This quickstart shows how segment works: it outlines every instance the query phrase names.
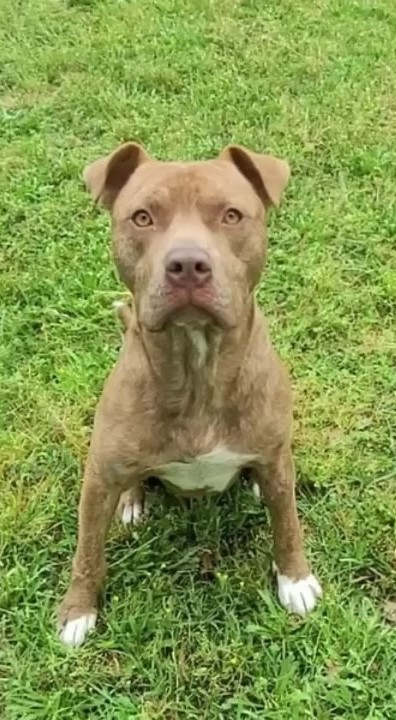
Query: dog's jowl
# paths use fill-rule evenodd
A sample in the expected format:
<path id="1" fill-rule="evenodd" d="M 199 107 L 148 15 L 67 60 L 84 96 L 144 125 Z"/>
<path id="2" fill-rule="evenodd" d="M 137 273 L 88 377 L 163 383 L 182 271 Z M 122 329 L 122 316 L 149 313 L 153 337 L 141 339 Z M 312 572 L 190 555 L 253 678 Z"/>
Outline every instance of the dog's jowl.
<path id="1" fill-rule="evenodd" d="M 288 376 L 270 342 L 265 320 L 255 301 L 255 288 L 266 260 L 266 217 L 271 206 L 279 204 L 290 174 L 287 162 L 231 145 L 214 160 L 186 163 L 153 161 L 138 144 L 128 143 L 88 166 L 83 178 L 94 198 L 111 213 L 114 259 L 121 278 L 134 297 L 133 307 L 119 311 L 125 327 L 125 337 L 119 358 L 107 381 L 97 409 L 79 508 L 79 532 L 70 585 L 59 610 L 60 636 L 66 644 L 79 645 L 96 622 L 98 597 L 105 575 L 104 550 L 107 530 L 118 505 L 124 522 L 136 522 L 143 512 L 145 479 L 155 475 L 172 491 L 186 495 L 223 492 L 240 476 L 241 469 L 250 468 L 256 491 L 268 505 L 273 529 L 274 559 L 280 603 L 288 610 L 303 614 L 312 610 L 322 590 L 311 572 L 304 554 L 295 500 L 293 459 L 290 448 L 292 417 L 291 391 Z"/>

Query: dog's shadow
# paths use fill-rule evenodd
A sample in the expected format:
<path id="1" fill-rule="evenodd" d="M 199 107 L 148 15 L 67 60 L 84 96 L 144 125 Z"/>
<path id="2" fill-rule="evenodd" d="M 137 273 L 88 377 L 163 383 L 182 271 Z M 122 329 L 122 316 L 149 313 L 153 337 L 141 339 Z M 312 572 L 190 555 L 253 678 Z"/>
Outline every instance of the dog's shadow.
<path id="1" fill-rule="evenodd" d="M 264 506 L 253 494 L 249 478 L 244 478 L 226 493 L 197 499 L 182 499 L 169 494 L 158 481 L 153 480 L 148 483 L 147 492 L 149 511 L 145 520 L 138 526 L 122 527 L 120 521 L 114 523 L 108 545 L 109 571 L 107 595 L 122 593 L 126 582 L 139 583 L 153 576 L 166 575 L 172 578 L 172 585 L 185 584 L 187 574 L 197 581 L 211 582 L 216 577 L 231 556 L 235 562 L 240 555 L 245 556 L 253 554 L 258 540 L 261 546 L 268 536 L 266 544 L 270 550 L 268 519 Z"/>

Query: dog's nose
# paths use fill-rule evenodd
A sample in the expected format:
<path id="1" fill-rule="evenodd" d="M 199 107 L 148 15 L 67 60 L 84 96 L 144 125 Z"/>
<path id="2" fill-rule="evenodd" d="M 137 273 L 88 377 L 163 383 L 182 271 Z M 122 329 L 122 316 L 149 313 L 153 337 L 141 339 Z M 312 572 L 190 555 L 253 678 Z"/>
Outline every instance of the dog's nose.
<path id="1" fill-rule="evenodd" d="M 202 287 L 210 280 L 212 273 L 210 259 L 206 251 L 198 248 L 182 248 L 170 251 L 166 256 L 165 265 L 165 271 L 167 279 L 173 286 L 180 287 Z"/>

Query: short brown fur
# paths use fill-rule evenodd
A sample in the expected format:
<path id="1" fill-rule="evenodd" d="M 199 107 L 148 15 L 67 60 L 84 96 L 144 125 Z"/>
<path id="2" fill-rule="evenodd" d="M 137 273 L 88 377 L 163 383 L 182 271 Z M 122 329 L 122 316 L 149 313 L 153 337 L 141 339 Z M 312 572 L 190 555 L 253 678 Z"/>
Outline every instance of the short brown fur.
<path id="1" fill-rule="evenodd" d="M 303 549 L 295 502 L 293 461 L 291 452 L 292 406 L 289 377 L 270 342 L 266 322 L 255 301 L 254 290 L 266 260 L 266 213 L 271 204 L 278 204 L 290 174 L 286 162 L 237 147 L 226 148 L 216 160 L 191 163 L 164 163 L 151 160 L 143 149 L 131 143 L 89 166 L 83 176 L 94 198 L 111 211 L 114 257 L 120 276 L 134 296 L 134 311 L 119 311 L 126 332 L 120 356 L 105 385 L 96 414 L 79 509 L 79 533 L 70 586 L 59 610 L 60 624 L 96 610 L 105 571 L 104 549 L 107 530 L 122 493 L 143 494 L 145 480 L 159 467 L 176 460 L 210 452 L 219 445 L 257 457 L 251 467 L 270 512 L 273 528 L 275 562 L 280 573 L 295 579 L 305 577 L 309 571 Z M 202 246 L 210 257 L 213 274 L 210 292 L 199 307 L 179 307 L 163 280 L 164 258 L 175 246 Z M 204 360 L 199 361 L 188 328 L 197 326 L 204 337 L 207 349 Z M 154 225 L 139 227 L 130 218 L 143 207 L 156 219 Z M 234 226 L 221 220 L 227 207 L 238 207 L 243 219 Z"/>

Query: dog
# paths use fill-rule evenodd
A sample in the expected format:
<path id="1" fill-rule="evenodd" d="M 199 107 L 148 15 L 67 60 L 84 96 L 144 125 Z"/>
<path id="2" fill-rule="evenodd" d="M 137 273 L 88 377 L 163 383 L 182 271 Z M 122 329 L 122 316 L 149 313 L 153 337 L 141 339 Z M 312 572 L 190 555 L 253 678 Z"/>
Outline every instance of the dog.
<path id="1" fill-rule="evenodd" d="M 215 159 L 193 162 L 163 162 L 152 159 L 138 143 L 129 142 L 87 166 L 82 177 L 94 200 L 111 213 L 113 255 L 120 278 L 133 296 L 133 307 L 121 311 L 125 334 L 119 358 L 107 381 L 97 408 L 80 499 L 78 540 L 69 587 L 58 612 L 60 638 L 66 645 L 79 646 L 96 623 L 99 596 L 105 577 L 104 549 L 107 530 L 118 505 L 125 522 L 138 522 L 142 515 L 145 479 L 157 476 L 169 490 L 186 496 L 225 492 L 247 468 L 269 512 L 273 531 L 274 563 L 279 601 L 287 610 L 303 615 L 312 610 L 323 592 L 306 559 L 296 507 L 294 463 L 291 450 L 292 402 L 290 379 L 270 341 L 266 321 L 255 300 L 255 289 L 265 264 L 267 246 L 266 217 L 272 206 L 278 206 L 291 174 L 286 161 L 231 144 Z"/>

